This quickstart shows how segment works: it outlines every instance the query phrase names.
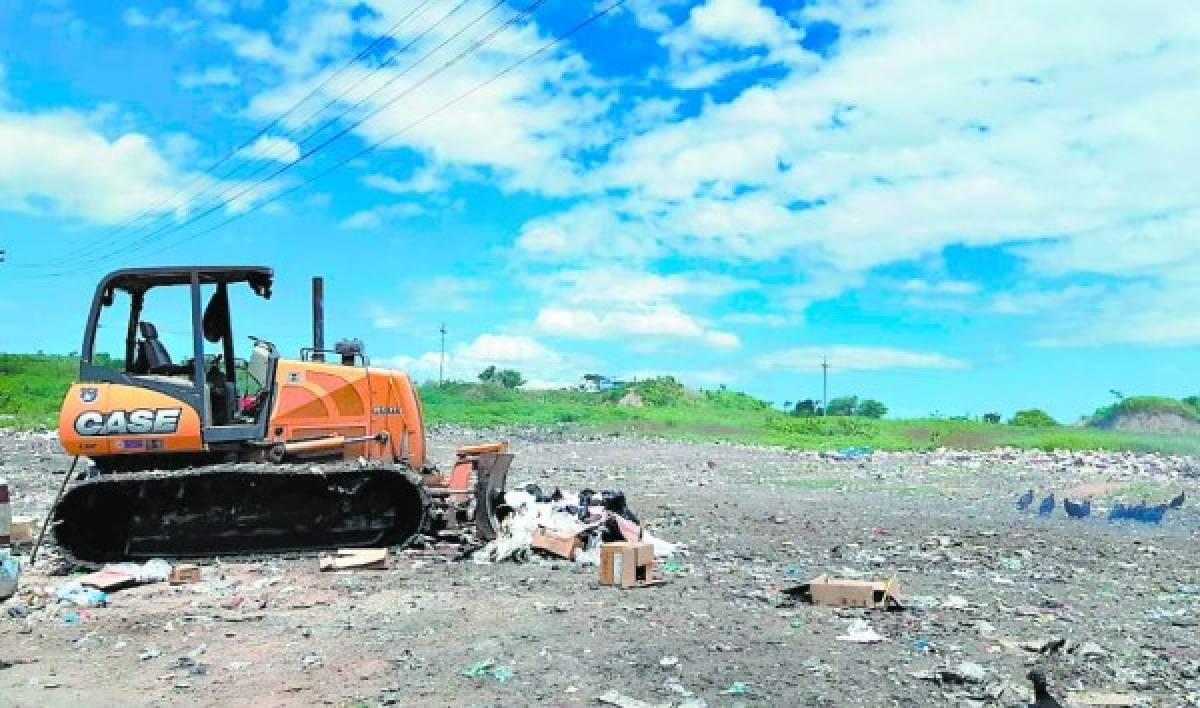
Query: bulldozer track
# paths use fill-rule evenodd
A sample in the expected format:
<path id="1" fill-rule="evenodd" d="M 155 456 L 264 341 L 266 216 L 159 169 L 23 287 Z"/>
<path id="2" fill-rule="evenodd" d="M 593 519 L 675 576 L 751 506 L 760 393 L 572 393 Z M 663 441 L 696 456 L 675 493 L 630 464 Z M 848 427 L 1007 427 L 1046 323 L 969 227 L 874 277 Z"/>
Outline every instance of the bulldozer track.
<path id="1" fill-rule="evenodd" d="M 228 463 L 181 470 L 103 474 L 72 484 L 52 513 L 53 535 L 66 558 L 80 564 L 97 564 L 113 560 L 222 557 L 245 559 L 311 556 L 318 551 L 337 547 L 406 546 L 428 527 L 430 500 L 415 473 L 408 466 L 357 463 L 295 464 Z"/>

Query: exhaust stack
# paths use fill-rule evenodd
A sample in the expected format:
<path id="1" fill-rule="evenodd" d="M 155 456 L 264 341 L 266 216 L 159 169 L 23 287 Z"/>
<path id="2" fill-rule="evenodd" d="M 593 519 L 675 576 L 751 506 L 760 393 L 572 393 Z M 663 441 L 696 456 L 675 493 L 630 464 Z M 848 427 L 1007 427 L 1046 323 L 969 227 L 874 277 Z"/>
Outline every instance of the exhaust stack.
<path id="1" fill-rule="evenodd" d="M 324 328 L 323 277 L 315 275 L 312 279 L 313 352 L 312 357 L 313 361 L 323 362 L 325 358 L 324 353 Z"/>

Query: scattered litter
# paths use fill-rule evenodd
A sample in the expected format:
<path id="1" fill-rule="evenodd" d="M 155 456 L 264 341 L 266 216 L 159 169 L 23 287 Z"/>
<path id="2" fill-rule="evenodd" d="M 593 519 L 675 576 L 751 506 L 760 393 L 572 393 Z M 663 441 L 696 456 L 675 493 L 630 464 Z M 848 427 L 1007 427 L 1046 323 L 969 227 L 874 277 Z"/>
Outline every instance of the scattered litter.
<path id="1" fill-rule="evenodd" d="M 10 541 L 13 545 L 32 543 L 34 538 L 34 531 L 36 527 L 36 519 L 29 516 L 12 516 L 11 523 Z"/>
<path id="2" fill-rule="evenodd" d="M 615 542 L 601 545 L 600 572 L 600 584 L 625 588 L 643 587 L 663 583 L 655 575 L 655 563 L 653 546 L 647 543 L 635 542 Z"/>
<path id="3" fill-rule="evenodd" d="M 200 567 L 193 564 L 184 564 L 180 563 L 173 567 L 170 573 L 168 581 L 170 585 L 180 585 L 200 582 L 202 575 Z"/>
<path id="4" fill-rule="evenodd" d="M 613 706 L 617 708 L 659 708 L 662 706 L 668 706 L 671 704 L 654 704 L 627 696 L 616 690 L 609 690 L 595 699 L 600 703 Z"/>
<path id="5" fill-rule="evenodd" d="M 1134 706 L 1146 702 L 1144 697 L 1134 694 L 1089 691 L 1068 694 L 1068 704 L 1082 706 L 1094 706 L 1125 707 Z"/>
<path id="6" fill-rule="evenodd" d="M 578 535 L 567 532 L 556 531 L 542 527 L 538 527 L 531 536 L 531 548 L 543 551 L 555 556 L 569 560 L 574 560 L 581 545 Z"/>
<path id="7" fill-rule="evenodd" d="M 886 639 L 872 628 L 866 620 L 854 620 L 850 624 L 846 633 L 836 637 L 837 640 L 842 641 L 865 644 L 882 642 Z"/>
<path id="8" fill-rule="evenodd" d="M 5 552 L 0 553 L 0 600 L 4 600 L 15 594 L 18 586 L 18 581 L 20 573 L 20 563 L 15 559 L 10 557 L 5 550 Z"/>
<path id="9" fill-rule="evenodd" d="M 55 590 L 55 595 L 59 602 L 68 604 L 78 607 L 104 607 L 107 603 L 107 593 L 91 587 L 84 587 L 80 582 L 71 582 L 58 586 Z"/>
<path id="10" fill-rule="evenodd" d="M 498 666 L 494 659 L 488 659 L 472 665 L 462 671 L 463 676 L 469 678 L 481 679 L 490 677 L 501 683 L 508 682 L 515 674 L 511 668 L 503 666 Z"/>
<path id="11" fill-rule="evenodd" d="M 321 571 L 357 569 L 387 569 L 388 548 L 368 548 L 366 549 L 339 549 L 333 554 L 322 554 L 319 558 L 319 567 Z"/>

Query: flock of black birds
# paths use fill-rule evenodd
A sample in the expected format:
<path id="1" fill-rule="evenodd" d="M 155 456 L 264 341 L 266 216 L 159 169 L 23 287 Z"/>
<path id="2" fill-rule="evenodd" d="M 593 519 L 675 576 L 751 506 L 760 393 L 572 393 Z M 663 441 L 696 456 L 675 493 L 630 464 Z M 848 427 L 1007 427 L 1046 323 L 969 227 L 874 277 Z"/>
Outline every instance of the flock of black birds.
<path id="1" fill-rule="evenodd" d="M 1178 496 L 1167 502 L 1151 506 L 1144 501 L 1137 505 L 1115 504 L 1110 511 L 1108 517 L 1109 521 L 1130 520 L 1151 523 L 1161 523 L 1168 510 L 1181 508 L 1186 500 L 1186 494 L 1181 491 Z M 1090 499 L 1079 502 L 1063 499 L 1063 508 L 1070 518 L 1088 518 L 1091 514 L 1091 503 Z M 1042 516 L 1049 516 L 1057 506 L 1054 494 L 1050 493 L 1042 500 L 1037 509 L 1037 513 Z M 1035 492 L 1031 488 L 1017 500 L 1016 509 L 1023 512 L 1030 509 L 1035 499 Z"/>

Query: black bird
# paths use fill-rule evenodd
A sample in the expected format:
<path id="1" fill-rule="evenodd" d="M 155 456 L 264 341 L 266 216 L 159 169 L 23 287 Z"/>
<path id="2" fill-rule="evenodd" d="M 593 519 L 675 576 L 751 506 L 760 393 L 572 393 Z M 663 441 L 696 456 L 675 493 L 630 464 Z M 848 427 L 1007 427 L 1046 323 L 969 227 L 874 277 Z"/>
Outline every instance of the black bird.
<path id="1" fill-rule="evenodd" d="M 1171 509 L 1178 509 L 1182 507 L 1186 499 L 1185 493 L 1181 490 L 1180 494 L 1169 502 L 1168 505 Z"/>
<path id="2" fill-rule="evenodd" d="M 1047 689 L 1047 682 L 1045 674 L 1039 669 L 1034 669 L 1029 672 L 1027 677 L 1033 684 L 1035 693 L 1034 702 L 1029 704 L 1030 708 L 1062 708 L 1062 704 L 1057 701 L 1054 697 L 1050 695 Z"/>
<path id="3" fill-rule="evenodd" d="M 1091 510 L 1090 500 L 1085 500 L 1082 504 L 1074 502 L 1068 499 L 1064 499 L 1063 503 L 1065 511 L 1069 517 L 1079 519 L 1089 517 Z"/>
<path id="4" fill-rule="evenodd" d="M 1054 494 L 1049 494 L 1041 503 L 1038 509 L 1038 514 L 1044 516 L 1050 515 L 1053 511 L 1056 505 Z"/>
<path id="5" fill-rule="evenodd" d="M 1017 510 L 1024 512 L 1030 507 L 1035 497 L 1034 490 L 1030 489 L 1017 500 L 1016 506 Z"/>

